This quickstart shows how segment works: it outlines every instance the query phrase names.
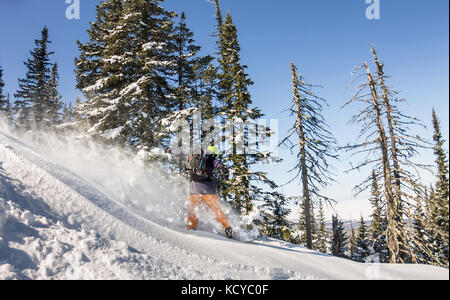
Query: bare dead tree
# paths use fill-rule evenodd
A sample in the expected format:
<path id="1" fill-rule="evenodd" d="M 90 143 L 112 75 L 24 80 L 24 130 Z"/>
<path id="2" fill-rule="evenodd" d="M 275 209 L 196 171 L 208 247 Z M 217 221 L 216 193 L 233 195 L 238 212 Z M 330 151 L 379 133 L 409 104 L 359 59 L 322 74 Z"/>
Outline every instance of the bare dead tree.
<path id="1" fill-rule="evenodd" d="M 293 103 L 290 109 L 291 115 L 295 116 L 295 122 L 293 126 L 289 131 L 288 136 L 283 139 L 281 144 L 289 147 L 292 153 L 297 152 L 298 163 L 290 172 L 296 172 L 294 177 L 290 182 L 300 178 L 301 180 L 303 192 L 303 205 L 305 220 L 307 248 L 312 249 L 313 245 L 312 240 L 312 226 L 311 209 L 313 199 L 323 199 L 331 203 L 333 200 L 320 194 L 320 190 L 326 187 L 333 179 L 332 167 L 329 163 L 329 159 L 338 159 L 336 148 L 336 142 L 327 125 L 322 115 L 323 105 L 326 105 L 326 100 L 317 96 L 313 92 L 313 88 L 317 87 L 306 82 L 301 75 L 299 75 L 297 69 L 293 63 L 291 63 L 291 68 L 293 87 Z"/>
<path id="2" fill-rule="evenodd" d="M 367 156 L 357 165 L 351 167 L 350 171 L 357 170 L 370 165 L 374 167 L 376 179 L 383 182 L 383 194 L 386 205 L 388 222 L 386 231 L 387 241 L 391 263 L 415 261 L 414 251 L 408 242 L 411 238 L 408 234 L 412 231 L 405 227 L 404 217 L 409 218 L 408 209 L 405 210 L 405 205 L 409 205 L 416 196 L 421 186 L 418 179 L 419 175 L 419 170 L 428 167 L 413 162 L 412 158 L 417 155 L 419 148 L 426 148 L 426 141 L 418 136 L 410 133 L 409 125 L 421 125 L 418 119 L 407 116 L 399 110 L 398 103 L 406 101 L 397 97 L 398 93 L 385 83 L 388 78 L 383 71 L 384 66 L 379 59 L 373 46 L 372 49 L 376 70 L 375 76 L 372 74 L 366 61 L 356 71 L 360 73 L 352 83 L 353 85 L 360 80 L 363 82 L 356 86 L 356 92 L 353 96 L 344 106 L 357 102 L 361 104 L 363 108 L 351 118 L 351 123 L 362 126 L 358 140 L 363 139 L 361 143 L 350 144 L 342 147 L 356 156 L 363 154 Z M 371 176 L 355 187 L 355 191 L 359 193 L 369 188 L 372 176 Z"/>
<path id="3" fill-rule="evenodd" d="M 418 149 L 430 149 L 430 143 L 416 134 L 411 134 L 410 126 L 416 126 L 425 127 L 418 119 L 407 115 L 400 110 L 398 104 L 406 102 L 406 100 L 398 97 L 399 93 L 387 85 L 387 81 L 390 77 L 385 75 L 384 69 L 384 65 L 379 59 L 374 46 L 371 49 L 377 70 L 377 76 L 376 80 L 381 92 L 381 97 L 385 112 L 386 123 L 388 127 L 390 143 L 390 159 L 392 160 L 393 172 L 393 184 L 395 193 L 396 217 L 399 228 L 404 228 L 403 219 L 411 219 L 412 217 L 409 213 L 410 209 L 405 209 L 405 205 L 411 205 L 416 202 L 415 199 L 419 194 L 423 194 L 424 187 L 420 182 L 420 170 L 430 170 L 431 166 L 416 163 L 411 159 L 419 154 Z M 406 231 L 401 235 L 400 250 L 404 260 L 409 256 L 414 263 L 415 257 L 412 249 L 408 243 L 411 238 L 410 231 Z"/>
<path id="4" fill-rule="evenodd" d="M 366 158 L 357 165 L 352 167 L 349 171 L 358 170 L 363 167 L 370 165 L 375 164 L 374 173 L 377 179 L 382 177 L 383 183 L 383 192 L 386 203 L 387 217 L 388 221 L 387 228 L 387 240 L 390 256 L 390 262 L 394 263 L 398 261 L 399 248 L 397 232 L 395 222 L 395 202 L 393 189 L 392 185 L 391 170 L 388 151 L 388 141 L 383 120 L 383 111 L 379 99 L 377 85 L 369 68 L 368 64 L 365 61 L 356 71 L 362 70 L 366 73 L 360 73 L 352 83 L 353 85 L 359 79 L 363 79 L 362 83 L 356 87 L 356 92 L 353 96 L 344 106 L 344 107 L 357 102 L 362 103 L 363 109 L 352 117 L 351 122 L 362 126 L 358 139 L 364 138 L 363 143 L 349 144 L 343 148 L 348 151 L 352 151 L 352 155 L 366 154 Z M 359 185 L 355 187 L 357 194 L 367 189 L 372 181 L 373 176 L 369 176 Z"/>

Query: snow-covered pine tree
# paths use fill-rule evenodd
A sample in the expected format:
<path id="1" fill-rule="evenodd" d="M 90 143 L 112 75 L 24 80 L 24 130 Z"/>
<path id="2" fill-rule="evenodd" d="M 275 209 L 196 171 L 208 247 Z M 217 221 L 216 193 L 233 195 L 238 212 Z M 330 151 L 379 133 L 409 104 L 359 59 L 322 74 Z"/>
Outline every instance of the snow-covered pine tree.
<path id="1" fill-rule="evenodd" d="M 50 126 L 59 124 L 61 121 L 63 104 L 61 100 L 62 96 L 58 92 L 59 79 L 58 66 L 55 62 L 51 70 L 51 74 L 50 79 L 47 85 L 47 100 L 44 104 L 44 108 L 43 119 L 42 121 L 44 126 L 48 127 Z"/>
<path id="2" fill-rule="evenodd" d="M 312 222 L 310 213 L 313 202 L 322 199 L 332 203 L 331 199 L 321 194 L 321 189 L 325 188 L 333 179 L 332 167 L 329 161 L 338 159 L 336 148 L 336 142 L 327 125 L 322 115 L 323 111 L 323 105 L 326 105 L 326 100 L 317 96 L 313 92 L 314 86 L 306 82 L 298 72 L 295 65 L 291 62 L 291 69 L 293 85 L 293 102 L 291 108 L 291 113 L 295 118 L 295 122 L 293 126 L 289 131 L 288 136 L 283 139 L 281 144 L 286 145 L 290 148 L 291 152 L 295 151 L 298 162 L 291 171 L 296 173 L 292 181 L 299 178 L 301 182 L 303 195 L 303 205 L 305 212 L 305 219 L 307 247 L 312 250 L 313 244 L 312 229 L 314 224 Z"/>
<path id="3" fill-rule="evenodd" d="M 37 126 L 45 125 L 41 122 L 45 119 L 46 106 L 49 101 L 49 85 L 52 79 L 50 56 L 55 53 L 48 50 L 50 42 L 47 26 L 41 32 L 41 38 L 35 41 L 36 46 L 30 53 L 31 57 L 24 62 L 27 70 L 25 78 L 19 80 L 19 88 L 14 96 L 16 98 L 14 107 L 15 113 L 15 121 L 16 125 L 25 129 L 29 129 L 33 124 Z"/>
<path id="4" fill-rule="evenodd" d="M 2 67 L 0 64 L 0 113 L 4 114 L 5 116 L 9 118 L 10 116 L 11 111 L 11 107 L 9 99 L 9 97 L 7 97 L 4 91 L 5 84 L 3 80 L 3 72 L 4 72 Z"/>
<path id="5" fill-rule="evenodd" d="M 435 185 L 431 184 L 429 188 L 416 198 L 416 204 L 412 220 L 413 239 L 411 243 L 414 248 L 417 258 L 417 262 L 422 263 L 431 264 L 445 267 L 449 267 L 445 264 L 446 260 L 441 258 L 443 255 L 440 240 L 442 236 L 441 229 L 436 224 L 436 205 L 435 207 L 436 198 Z"/>
<path id="6" fill-rule="evenodd" d="M 214 0 L 214 2 L 216 9 L 216 19 L 218 31 L 219 34 L 221 30 L 221 28 L 223 25 L 223 18 L 219 0 Z"/>
<path id="7" fill-rule="evenodd" d="M 77 106 L 77 113 L 88 128 L 88 134 L 115 144 L 128 146 L 141 151 L 144 157 L 154 147 L 161 143 L 159 124 L 158 120 L 173 110 L 177 105 L 172 82 L 176 67 L 175 58 L 175 37 L 173 33 L 173 21 L 174 13 L 165 10 L 159 4 L 161 0 L 106 0 L 97 5 L 97 17 L 88 31 L 90 39 L 87 43 L 78 42 L 81 53 L 76 60 L 77 87 L 84 92 L 87 102 Z"/>
<path id="8" fill-rule="evenodd" d="M 82 103 L 80 97 L 77 97 L 74 104 L 71 103 L 73 102 L 65 103 L 64 102 L 62 111 L 60 124 L 57 127 L 58 130 L 63 131 L 73 131 L 75 130 L 83 135 L 84 135 L 88 128 L 81 126 L 87 123 L 80 121 L 85 118 L 81 118 L 78 113 L 81 110 L 77 109 Z"/>
<path id="9" fill-rule="evenodd" d="M 291 211 L 287 206 L 287 198 L 279 192 L 277 198 L 274 193 L 270 193 L 268 196 L 266 201 L 260 208 L 269 213 L 263 214 L 264 218 L 262 225 L 262 233 L 267 236 L 286 241 L 292 241 L 292 227 L 290 223 L 287 219 Z"/>
<path id="10" fill-rule="evenodd" d="M 77 123 L 82 117 L 77 114 L 79 113 L 76 113 L 80 110 L 76 108 L 79 107 L 82 105 L 82 101 L 79 96 L 77 98 L 74 105 L 70 104 L 69 109 L 70 122 L 75 123 Z"/>
<path id="11" fill-rule="evenodd" d="M 434 109 L 433 110 L 432 114 L 434 133 L 433 137 L 434 145 L 434 153 L 436 158 L 437 180 L 435 187 L 432 194 L 429 198 L 430 215 L 432 235 L 432 241 L 429 241 L 434 244 L 435 251 L 435 255 L 441 265 L 448 268 L 449 246 L 449 174 L 447 153 L 444 148 L 445 141 L 442 136 L 440 125 L 440 122 Z"/>
<path id="12" fill-rule="evenodd" d="M 178 25 L 174 28 L 174 32 L 176 52 L 176 70 L 175 95 L 178 99 L 178 108 L 180 111 L 197 104 L 200 97 L 201 77 L 206 71 L 213 59 L 211 56 L 201 57 L 198 54 L 202 47 L 195 45 L 194 34 L 187 26 L 185 13 L 183 12 L 180 17 Z"/>
<path id="13" fill-rule="evenodd" d="M 229 11 L 224 21 L 222 20 L 219 6 L 217 6 L 218 26 L 219 69 L 218 76 L 218 96 L 219 110 L 218 114 L 222 119 L 224 124 L 228 122 L 228 131 L 230 146 L 224 157 L 225 163 L 230 170 L 231 178 L 223 182 L 220 188 L 220 194 L 240 213 L 246 214 L 252 211 L 254 203 L 259 201 L 266 202 L 268 193 L 261 193 L 260 185 L 265 185 L 275 191 L 274 182 L 269 179 L 266 173 L 252 170 L 252 166 L 270 157 L 270 153 L 246 151 L 250 148 L 255 148 L 251 144 L 249 136 L 255 136 L 255 132 L 270 132 L 270 129 L 266 127 L 262 129 L 256 126 L 256 121 L 263 116 L 259 109 L 253 107 L 249 88 L 253 83 L 245 71 L 246 65 L 241 64 L 240 57 L 240 45 L 238 40 L 237 29 Z M 275 193 L 272 198 L 275 202 L 279 193 Z M 243 130 L 238 131 L 241 124 L 245 124 Z M 238 146 L 243 145 L 243 152 Z M 244 134 L 239 136 L 239 132 Z"/>
<path id="14" fill-rule="evenodd" d="M 361 262 L 365 262 L 366 258 L 370 256 L 371 254 L 371 247 L 372 249 L 371 241 L 369 235 L 368 229 L 366 225 L 363 217 L 361 216 L 360 224 L 358 228 L 357 238 L 356 239 L 355 248 L 352 254 L 351 259 L 355 261 Z"/>
<path id="15" fill-rule="evenodd" d="M 349 223 L 350 221 L 350 229 L 349 246 L 349 255 L 351 258 L 354 254 L 356 249 L 357 235 L 354 227 L 353 226 L 353 221 L 350 216 Z"/>
<path id="16" fill-rule="evenodd" d="M 376 174 L 374 170 L 372 171 L 371 194 L 369 200 L 371 204 L 373 209 L 372 218 L 372 223 L 370 227 L 370 231 L 372 247 L 372 255 L 378 255 L 380 263 L 384 263 L 388 262 L 389 255 L 388 254 L 388 249 L 386 241 L 386 231 L 387 223 L 385 211 L 383 206 L 383 202 L 381 192 Z"/>
<path id="17" fill-rule="evenodd" d="M 429 249 L 433 247 L 430 242 L 428 234 L 430 233 L 428 229 L 429 227 L 427 224 L 427 217 L 423 207 L 423 203 L 425 199 L 421 197 L 416 197 L 416 205 L 412 220 L 412 224 L 414 232 L 414 237 L 412 241 L 411 241 L 415 254 L 418 263 L 428 264 L 431 260 L 431 256 L 433 251 Z M 430 197 L 427 194 L 426 197 Z"/>
<path id="18" fill-rule="evenodd" d="M 221 69 L 220 62 L 219 66 L 215 66 L 211 63 L 208 67 L 207 71 L 204 74 L 204 78 L 203 82 L 207 84 L 206 90 L 210 92 L 205 95 L 213 95 L 216 100 L 217 106 L 220 106 L 220 102 L 219 98 L 220 92 L 219 81 L 220 83 L 219 73 Z M 220 50 L 222 41 L 221 37 L 221 33 L 223 26 L 223 18 L 219 0 L 214 0 L 214 4 L 216 9 L 216 32 L 213 36 L 217 37 L 216 42 L 219 52 Z M 217 107 L 214 116 L 216 116 L 219 112 L 221 108 Z"/>
<path id="19" fill-rule="evenodd" d="M 62 118 L 61 122 L 64 123 L 71 123 L 73 120 L 73 107 L 71 103 L 67 104 L 68 103 L 64 103 L 63 108 L 62 114 Z"/>
<path id="20" fill-rule="evenodd" d="M 442 227 L 443 231 L 448 232 L 449 226 L 449 180 L 449 171 L 447 154 L 444 148 L 445 141 L 442 136 L 440 122 L 434 109 L 432 113 L 434 133 L 433 137 L 434 145 L 434 153 L 436 157 L 436 165 L 438 172 L 438 178 L 435 189 L 435 197 L 438 201 L 436 209 L 440 212 L 440 218 L 437 223 Z"/>
<path id="21" fill-rule="evenodd" d="M 234 24 L 230 13 L 228 12 L 226 19 L 219 31 L 219 56 L 218 60 L 220 65 L 219 78 L 219 100 L 221 103 L 221 109 L 220 113 L 226 121 L 232 123 L 229 132 L 231 143 L 231 147 L 225 158 L 228 167 L 232 176 L 222 187 L 222 194 L 226 194 L 227 201 L 231 202 L 235 209 L 241 213 L 249 213 L 253 208 L 252 198 L 250 194 L 250 179 L 251 173 L 249 169 L 249 162 L 246 154 L 238 153 L 236 130 L 234 122 L 242 120 L 243 122 L 262 116 L 258 110 L 250 110 L 251 102 L 251 97 L 248 89 L 253 83 L 245 72 L 246 67 L 240 63 L 240 47 L 237 35 L 237 29 Z M 253 116 L 248 114 L 249 110 L 251 114 L 256 114 Z"/>
<path id="22" fill-rule="evenodd" d="M 64 104 L 62 116 L 61 126 L 59 127 L 65 128 L 69 128 L 73 129 L 74 123 L 75 125 L 80 118 L 77 114 L 77 110 L 76 107 L 80 105 L 81 105 L 81 101 L 80 97 L 77 97 L 74 104 L 73 105 L 71 101 L 69 104 L 65 103 Z"/>
<path id="23" fill-rule="evenodd" d="M 302 196 L 298 197 L 294 197 L 296 201 L 295 200 L 295 205 L 299 207 L 300 216 L 298 222 L 295 227 L 293 243 L 301 245 L 307 248 L 307 233 L 306 235 L 307 229 L 307 215 L 309 215 L 311 222 L 311 235 L 312 243 L 313 247 L 311 249 L 316 249 L 316 244 L 318 240 L 318 229 L 315 220 L 314 206 L 315 205 L 311 204 L 309 214 L 307 214 L 304 206 L 305 204 Z"/>
<path id="24" fill-rule="evenodd" d="M 5 86 L 5 84 L 3 80 L 3 76 L 4 76 L 3 72 L 4 72 L 2 67 L 0 64 L 0 100 L 3 100 L 7 97 L 4 94 L 4 90 L 3 90 Z M 2 106 L 0 106 L 0 107 L 4 107 Z M 3 105 L 3 102 L 2 103 Z"/>
<path id="25" fill-rule="evenodd" d="M 333 231 L 332 239 L 332 243 L 331 247 L 332 255 L 339 257 L 343 257 L 347 258 L 348 244 L 348 239 L 347 234 L 345 230 L 344 223 L 340 220 L 338 216 L 333 216 L 332 219 L 332 233 Z"/>
<path id="26" fill-rule="evenodd" d="M 202 111 L 202 115 L 206 120 L 215 118 L 218 113 L 218 108 L 216 104 L 217 100 L 218 90 L 218 67 L 214 66 L 211 61 L 207 66 L 199 68 L 197 72 L 199 78 L 198 95 L 198 100 L 195 105 Z M 205 62 L 206 62 L 207 58 L 204 58 Z M 204 66 L 204 63 L 200 64 Z"/>
<path id="27" fill-rule="evenodd" d="M 316 221 L 316 205 L 317 204 L 313 203 L 311 209 L 312 207 L 311 216 L 311 221 L 313 225 L 312 228 L 312 233 L 313 249 L 317 251 L 316 247 L 318 239 L 318 224 Z"/>
<path id="28" fill-rule="evenodd" d="M 327 229 L 325 221 L 324 204 L 322 200 L 319 200 L 319 206 L 318 219 L 317 224 L 318 222 L 317 235 L 316 242 L 314 246 L 315 249 L 323 253 L 327 253 L 328 251 L 328 246 L 327 246 L 329 238 Z"/>
<path id="29" fill-rule="evenodd" d="M 190 141 L 183 141 L 183 143 L 188 142 L 190 145 L 183 145 L 183 147 L 190 146 L 194 142 L 203 145 L 204 138 L 209 130 L 202 131 L 204 122 L 213 118 L 215 113 L 213 101 L 215 96 L 216 74 L 215 69 L 212 65 L 213 57 L 209 56 L 200 56 L 199 54 L 201 47 L 195 44 L 194 34 L 187 26 L 185 13 L 183 12 L 173 32 L 174 42 L 174 48 L 173 59 L 174 63 L 173 86 L 174 90 L 173 95 L 173 99 L 175 102 L 174 110 L 160 120 L 162 130 L 161 135 L 169 137 L 180 132 L 181 128 L 175 128 L 174 124 L 179 124 L 184 121 L 193 129 L 201 131 L 196 137 L 191 130 Z M 169 170 L 177 170 L 176 174 L 182 174 L 184 169 L 181 156 L 173 166 L 169 166 Z M 193 126 L 198 121 L 201 123 Z M 190 153 L 194 150 L 190 148 Z M 197 119 L 200 114 L 200 120 Z"/>

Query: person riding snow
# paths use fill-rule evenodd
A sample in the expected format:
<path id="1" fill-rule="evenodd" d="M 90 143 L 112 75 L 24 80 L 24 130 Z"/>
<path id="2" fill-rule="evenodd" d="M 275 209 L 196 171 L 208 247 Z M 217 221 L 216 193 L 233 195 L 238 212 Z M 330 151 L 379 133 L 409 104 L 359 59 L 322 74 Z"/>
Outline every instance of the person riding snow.
<path id="1" fill-rule="evenodd" d="M 221 162 L 218 158 L 220 153 L 216 146 L 209 146 L 205 154 L 203 155 L 194 155 L 189 159 L 190 181 L 190 204 L 188 216 L 187 230 L 197 230 L 198 226 L 198 219 L 195 213 L 195 209 L 203 203 L 204 201 L 215 215 L 217 220 L 223 227 L 226 236 L 229 238 L 233 238 L 233 231 L 221 207 L 217 193 L 216 181 L 214 181 L 213 174 L 214 170 L 220 170 L 222 177 L 228 177 L 229 173 L 225 166 Z"/>

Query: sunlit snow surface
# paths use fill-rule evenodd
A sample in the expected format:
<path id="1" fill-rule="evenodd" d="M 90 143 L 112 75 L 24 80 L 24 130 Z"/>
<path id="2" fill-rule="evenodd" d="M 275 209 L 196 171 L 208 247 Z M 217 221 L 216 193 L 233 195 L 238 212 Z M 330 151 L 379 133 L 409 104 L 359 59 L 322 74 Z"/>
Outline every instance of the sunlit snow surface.
<path id="1" fill-rule="evenodd" d="M 19 137 L 3 124 L 0 128 L 0 279 L 445 279 L 449 278 L 448 270 L 424 265 L 396 265 L 362 264 L 326 255 L 284 242 L 267 238 L 262 238 L 252 241 L 256 237 L 236 229 L 237 236 L 246 241 L 229 240 L 221 234 L 221 229 L 210 212 L 205 208 L 200 208 L 198 214 L 201 221 L 199 231 L 184 231 L 187 207 L 186 183 L 182 179 L 176 184 L 169 184 L 157 167 L 145 167 L 142 162 L 120 151 L 114 149 L 107 151 L 96 145 L 86 143 L 73 137 L 62 139 L 46 134 L 31 134 Z M 232 224 L 237 227 L 241 220 L 233 214 L 230 208 L 224 205 Z"/>

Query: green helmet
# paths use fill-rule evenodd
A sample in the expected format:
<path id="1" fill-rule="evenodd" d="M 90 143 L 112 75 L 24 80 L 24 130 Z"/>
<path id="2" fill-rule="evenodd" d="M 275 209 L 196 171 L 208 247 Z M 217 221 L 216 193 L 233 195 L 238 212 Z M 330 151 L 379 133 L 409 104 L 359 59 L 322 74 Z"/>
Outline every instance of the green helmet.
<path id="1" fill-rule="evenodd" d="M 220 155 L 220 152 L 218 148 L 214 146 L 209 146 L 207 149 L 207 154 L 212 154 L 218 156 Z"/>

